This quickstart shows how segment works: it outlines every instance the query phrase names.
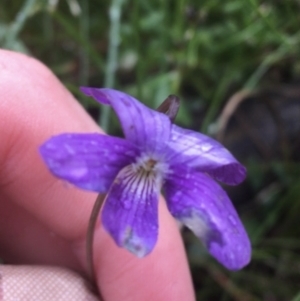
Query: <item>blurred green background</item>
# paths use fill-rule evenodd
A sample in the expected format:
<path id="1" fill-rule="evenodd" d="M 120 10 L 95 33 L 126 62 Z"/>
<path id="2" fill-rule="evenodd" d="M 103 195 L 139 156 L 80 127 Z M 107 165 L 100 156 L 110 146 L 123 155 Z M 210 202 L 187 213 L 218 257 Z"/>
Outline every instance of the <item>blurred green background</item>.
<path id="1" fill-rule="evenodd" d="M 240 272 L 227 272 L 209 256 L 190 232 L 184 230 L 183 233 L 198 300 L 243 301 L 265 300 L 270 301 L 300 300 L 300 133 L 300 19 L 299 14 L 300 2 L 295 0 L 190 0 L 115 1 L 85 0 L 0 0 L 0 47 L 31 54 L 48 65 L 107 132 L 117 135 L 121 134 L 117 119 L 106 109 L 100 109 L 97 103 L 79 93 L 78 87 L 82 85 L 114 87 L 132 94 L 154 109 L 170 94 L 177 94 L 182 100 L 181 107 L 176 123 L 213 136 L 225 144 L 248 169 L 248 180 L 238 187 L 226 187 L 245 225 L 253 243 L 253 256 L 251 264 Z"/>

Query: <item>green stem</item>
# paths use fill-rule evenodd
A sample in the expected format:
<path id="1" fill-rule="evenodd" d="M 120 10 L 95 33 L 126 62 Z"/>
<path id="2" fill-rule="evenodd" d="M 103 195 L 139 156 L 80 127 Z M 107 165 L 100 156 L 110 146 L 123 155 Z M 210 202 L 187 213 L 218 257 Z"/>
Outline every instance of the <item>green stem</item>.
<path id="1" fill-rule="evenodd" d="M 143 67 L 142 62 L 143 62 L 142 58 L 143 56 L 142 49 L 140 41 L 140 7 L 139 9 L 140 2 L 138 1 L 134 1 L 133 14 L 134 33 L 135 47 L 137 54 L 136 74 L 137 94 L 137 98 L 139 99 L 143 99 L 142 83 L 143 73 Z"/>
<path id="2" fill-rule="evenodd" d="M 82 40 L 85 41 L 85 44 L 89 44 L 89 10 L 88 1 L 83 0 L 81 1 L 82 13 L 80 19 L 80 35 Z M 88 84 L 89 68 L 89 53 L 84 47 L 80 47 L 80 65 L 79 81 L 81 86 L 87 86 Z"/>
<path id="3" fill-rule="evenodd" d="M 98 219 L 99 213 L 103 204 L 105 197 L 105 196 L 99 194 L 94 204 L 90 218 L 87 231 L 86 240 L 86 255 L 89 275 L 92 281 L 96 281 L 96 277 L 94 268 L 93 251 L 93 247 L 94 235 L 96 223 Z M 104 300 L 102 299 L 100 298 L 100 300 Z"/>
<path id="4" fill-rule="evenodd" d="M 272 64 L 273 64 L 281 60 L 286 54 L 288 52 L 285 45 L 281 45 L 277 50 L 267 56 L 261 63 L 257 68 L 255 71 L 249 78 L 244 86 L 244 88 L 251 90 L 255 88 L 258 83 L 258 82 L 268 70 Z"/>
<path id="5" fill-rule="evenodd" d="M 106 67 L 105 77 L 104 84 L 105 87 L 113 87 L 115 82 L 115 74 L 117 67 L 118 56 L 118 52 L 120 41 L 120 21 L 122 5 L 125 0 L 113 0 L 109 10 L 110 23 L 109 40 L 108 53 L 108 57 Z M 99 123 L 103 130 L 107 132 L 109 123 L 110 112 L 110 108 L 106 105 L 102 110 L 100 117 Z"/>
<path id="6" fill-rule="evenodd" d="M 82 40 L 85 40 L 87 44 L 88 42 L 89 44 L 89 10 L 88 1 L 82 0 L 81 3 L 82 10 L 82 14 L 80 20 L 80 33 Z M 89 54 L 86 50 L 86 49 L 82 48 L 81 51 L 80 55 L 81 59 L 80 78 L 80 82 L 83 86 L 87 85 L 89 70 Z"/>
<path id="7" fill-rule="evenodd" d="M 58 11 L 56 11 L 52 13 L 53 18 L 60 24 L 62 28 L 65 32 L 68 35 L 75 41 L 80 44 L 83 49 L 88 53 L 91 60 L 101 71 L 104 68 L 104 64 L 99 54 L 93 47 L 90 43 L 86 43 L 86 40 L 82 38 L 82 36 L 78 34 L 78 30 L 76 30 L 65 16 Z"/>
<path id="8" fill-rule="evenodd" d="M 225 71 L 225 72 L 213 96 L 211 103 L 202 123 L 201 130 L 201 132 L 207 133 L 208 132 L 208 128 L 210 124 L 215 117 L 217 113 L 224 96 L 225 93 L 230 83 L 233 79 L 234 75 L 231 70 L 230 68 Z"/>

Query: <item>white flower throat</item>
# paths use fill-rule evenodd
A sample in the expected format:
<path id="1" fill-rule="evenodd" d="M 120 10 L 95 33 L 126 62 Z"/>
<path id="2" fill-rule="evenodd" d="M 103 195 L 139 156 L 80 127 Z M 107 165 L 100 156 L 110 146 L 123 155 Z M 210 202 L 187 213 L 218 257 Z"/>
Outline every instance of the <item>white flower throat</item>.
<path id="1" fill-rule="evenodd" d="M 151 156 L 144 154 L 137 158 L 136 162 L 132 164 L 133 168 L 133 170 L 136 174 L 136 175 L 141 177 L 145 179 L 150 179 L 155 180 L 156 184 L 161 187 L 162 185 L 163 180 L 165 177 L 169 172 L 169 165 L 165 163 L 160 159 L 154 158 L 154 156 Z"/>

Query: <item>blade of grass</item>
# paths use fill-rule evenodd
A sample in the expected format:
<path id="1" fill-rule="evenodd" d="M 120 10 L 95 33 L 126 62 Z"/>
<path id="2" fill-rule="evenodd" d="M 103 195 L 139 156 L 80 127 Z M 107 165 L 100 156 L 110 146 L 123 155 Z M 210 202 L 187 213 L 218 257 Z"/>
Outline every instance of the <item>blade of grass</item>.
<path id="1" fill-rule="evenodd" d="M 14 44 L 18 36 L 25 24 L 25 23 L 29 16 L 35 4 L 36 0 L 28 0 L 24 2 L 24 4 L 18 13 L 14 21 L 7 31 L 4 41 L 4 48 L 8 48 L 9 49 L 13 48 L 13 44 Z"/>
<path id="2" fill-rule="evenodd" d="M 82 0 L 81 5 L 82 11 L 80 15 L 80 21 L 79 25 L 80 29 L 80 35 L 82 40 L 86 42 L 84 43 L 90 45 L 89 36 L 89 6 L 88 1 Z M 79 82 L 81 86 L 88 86 L 89 66 L 90 60 L 89 56 L 89 52 L 84 48 L 80 48 L 80 63 L 79 78 Z M 87 99 L 88 98 L 84 97 L 82 102 L 85 107 L 87 107 Z"/>
<path id="3" fill-rule="evenodd" d="M 113 87 L 115 82 L 115 73 L 117 68 L 118 58 L 118 53 L 120 41 L 120 21 L 122 9 L 122 5 L 125 0 L 113 0 L 109 10 L 110 26 L 109 36 L 108 55 L 106 67 L 105 77 L 104 84 L 105 87 Z M 104 131 L 108 132 L 110 112 L 110 106 L 106 106 L 102 109 L 99 121 L 100 125 Z"/>
<path id="4" fill-rule="evenodd" d="M 100 70 L 102 70 L 104 66 L 104 64 L 102 60 L 97 51 L 93 48 L 92 44 L 88 43 L 86 43 L 86 40 L 82 38 L 82 36 L 77 34 L 79 33 L 78 32 L 69 21 L 69 19 L 65 18 L 60 12 L 56 11 L 52 13 L 52 15 L 55 20 L 61 25 L 67 35 L 69 36 L 81 46 L 89 55 L 91 59 Z"/>
<path id="5" fill-rule="evenodd" d="M 279 30 L 273 26 L 273 25 L 270 21 L 267 15 L 262 13 L 262 11 L 256 1 L 257 0 L 248 0 L 248 1 L 252 6 L 256 12 L 257 14 L 262 20 L 270 31 L 280 40 L 282 44 L 287 45 L 289 45 L 289 43 L 285 36 L 283 36 Z"/>
<path id="6" fill-rule="evenodd" d="M 300 301 L 300 292 L 296 293 L 298 294 L 290 301 Z"/>
<path id="7" fill-rule="evenodd" d="M 134 31 L 134 37 L 135 47 L 137 54 L 138 57 L 136 67 L 136 78 L 137 94 L 137 98 L 139 99 L 143 99 L 142 80 L 143 82 L 143 62 L 142 58 L 143 56 L 141 44 L 140 27 L 140 2 L 138 1 L 134 1 L 133 12 L 133 25 L 135 30 Z"/>
<path id="8" fill-rule="evenodd" d="M 232 68 L 228 68 L 222 78 L 215 92 L 212 100 L 208 110 L 204 118 L 201 129 L 201 132 L 206 133 L 207 133 L 209 125 L 215 117 L 217 113 L 227 89 L 229 85 L 233 79 L 235 75 L 231 69 Z"/>

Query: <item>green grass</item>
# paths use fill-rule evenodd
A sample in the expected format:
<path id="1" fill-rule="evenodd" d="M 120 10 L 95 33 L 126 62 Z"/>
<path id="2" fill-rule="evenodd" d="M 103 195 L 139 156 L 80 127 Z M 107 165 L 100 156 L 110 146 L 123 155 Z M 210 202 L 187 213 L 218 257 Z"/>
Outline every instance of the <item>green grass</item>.
<path id="1" fill-rule="evenodd" d="M 32 54 L 48 65 L 85 107 L 99 122 L 106 131 L 113 134 L 120 132 L 118 123 L 108 110 L 99 111 L 98 106 L 89 99 L 82 96 L 77 88 L 81 85 L 114 87 L 129 92 L 151 107 L 156 107 L 170 94 L 177 94 L 183 100 L 176 123 L 210 134 L 218 132 L 218 117 L 227 102 L 233 94 L 246 89 L 258 93 L 266 88 L 271 92 L 282 86 L 286 87 L 299 80 L 300 66 L 300 34 L 299 3 L 293 0 L 275 1 L 246 0 L 160 1 L 115 0 L 109 1 L 61 0 L 56 7 L 50 7 L 47 1 L 28 0 L 23 2 L 15 0 L 2 0 L 0 15 L 0 46 Z M 300 213 L 300 169 L 297 157 L 288 152 L 281 156 L 271 156 L 268 160 L 250 151 L 246 157 L 241 158 L 249 171 L 248 181 L 241 187 L 243 199 L 236 205 L 253 242 L 253 259 L 249 267 L 237 273 L 231 273 L 224 270 L 205 254 L 197 240 L 188 233 L 184 234 L 198 300 L 256 300 L 293 301 L 300 300 L 300 234 L 298 221 Z"/>

